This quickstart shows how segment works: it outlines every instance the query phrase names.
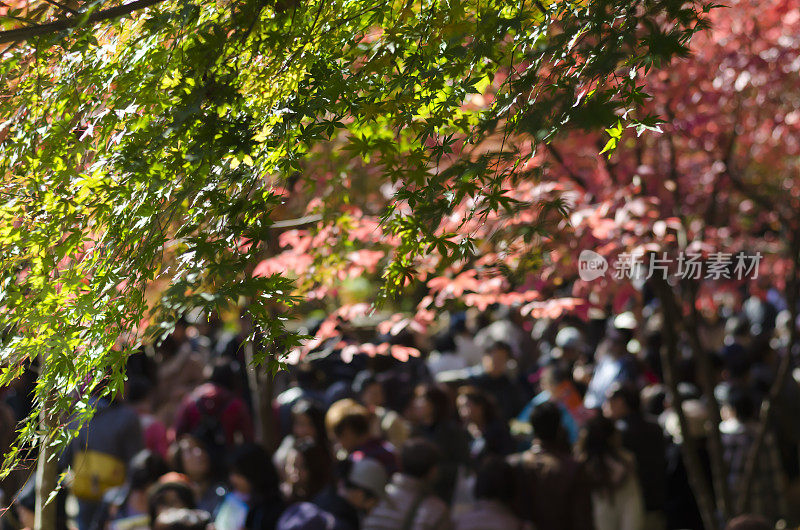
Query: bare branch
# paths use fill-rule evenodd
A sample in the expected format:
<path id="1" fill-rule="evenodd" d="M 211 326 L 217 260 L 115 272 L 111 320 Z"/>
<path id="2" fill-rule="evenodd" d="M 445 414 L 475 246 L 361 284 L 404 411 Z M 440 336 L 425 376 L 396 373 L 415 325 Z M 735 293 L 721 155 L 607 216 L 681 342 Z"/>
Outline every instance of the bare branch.
<path id="1" fill-rule="evenodd" d="M 787 284 L 787 302 L 790 314 L 790 333 L 789 342 L 779 362 L 777 373 L 767 396 L 762 403 L 759 416 L 759 423 L 752 443 L 748 450 L 745 465 L 741 492 L 737 500 L 737 513 L 744 513 L 749 509 L 750 497 L 759 462 L 759 456 L 764 446 L 774 413 L 775 404 L 779 399 L 780 395 L 791 375 L 792 362 L 796 358 L 800 341 L 800 332 L 796 323 L 798 316 L 798 289 L 800 285 L 800 232 L 793 230 L 790 247 L 792 261 L 792 269 Z"/>
<path id="2" fill-rule="evenodd" d="M 129 15 L 134 12 L 159 3 L 165 0 L 136 0 L 127 4 L 117 6 L 88 15 L 71 16 L 71 17 L 49 23 L 10 30 L 0 32 L 0 43 L 25 41 L 31 38 L 77 27 L 83 24 L 92 24 Z"/>
<path id="3" fill-rule="evenodd" d="M 308 224 L 314 223 L 322 220 L 322 216 L 317 214 L 309 215 L 301 218 L 278 221 L 272 224 L 272 228 L 291 228 Z"/>
<path id="4" fill-rule="evenodd" d="M 544 146 L 557 162 L 563 167 L 570 179 L 580 186 L 583 190 L 588 190 L 587 184 L 584 178 L 577 174 L 566 164 L 564 159 L 552 143 L 545 142 Z"/>
<path id="5" fill-rule="evenodd" d="M 704 469 L 699 457 L 697 441 L 693 436 L 683 406 L 683 398 L 678 390 L 678 379 L 674 371 L 679 357 L 677 341 L 678 329 L 680 322 L 680 310 L 677 305 L 673 289 L 665 279 L 654 278 L 653 285 L 654 290 L 662 303 L 664 320 L 663 330 L 665 341 L 665 347 L 661 349 L 661 357 L 664 381 L 669 391 L 672 402 L 672 407 L 678 417 L 682 439 L 680 446 L 682 452 L 688 478 L 691 488 L 695 495 L 699 511 L 705 527 L 710 530 L 718 528 L 715 518 L 715 513 L 711 489 L 706 479 Z"/>

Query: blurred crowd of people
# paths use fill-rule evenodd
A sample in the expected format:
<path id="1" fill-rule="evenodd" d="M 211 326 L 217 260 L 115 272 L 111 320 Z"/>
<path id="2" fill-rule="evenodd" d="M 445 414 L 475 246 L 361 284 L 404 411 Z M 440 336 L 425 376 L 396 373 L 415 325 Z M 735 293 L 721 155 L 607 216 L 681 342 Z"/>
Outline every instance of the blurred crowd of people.
<path id="1" fill-rule="evenodd" d="M 61 468 L 70 470 L 57 501 L 59 527 L 82 530 L 195 529 L 298 529 L 615 530 L 699 529 L 704 528 L 680 450 L 687 439 L 695 439 L 707 483 L 713 483 L 706 441 L 714 401 L 720 404 L 722 450 L 732 499 L 742 490 L 748 452 L 755 439 L 759 409 L 774 380 L 779 360 L 786 352 L 789 323 L 783 300 L 772 291 L 750 295 L 705 315 L 699 334 L 711 361 L 715 400 L 702 393 L 697 364 L 688 337 L 678 332 L 680 356 L 673 365 L 689 432 L 682 432 L 671 394 L 663 383 L 664 321 L 657 299 L 651 299 L 635 312 L 596 314 L 589 318 L 529 319 L 508 306 L 448 313 L 435 333 L 423 334 L 407 328 L 394 335 L 375 337 L 343 320 L 339 334 L 273 380 L 272 412 L 258 419 L 239 335 L 225 330 L 217 320 L 182 321 L 165 343 L 130 357 L 125 396 L 95 399 L 98 411 L 60 460 Z M 727 522 L 730 528 L 771 528 L 788 515 L 787 492 L 800 473 L 800 386 L 790 377 L 778 396 L 750 490 L 749 515 Z M 12 474 L 3 482 L 4 528 L 32 528 L 34 479 Z M 4 392 L 0 414 L 5 428 L 0 443 L 9 444 L 15 423 L 30 411 L 29 390 L 36 376 L 27 374 Z M 401 362 L 388 355 L 341 357 L 343 345 L 378 341 L 417 348 L 423 355 Z"/>

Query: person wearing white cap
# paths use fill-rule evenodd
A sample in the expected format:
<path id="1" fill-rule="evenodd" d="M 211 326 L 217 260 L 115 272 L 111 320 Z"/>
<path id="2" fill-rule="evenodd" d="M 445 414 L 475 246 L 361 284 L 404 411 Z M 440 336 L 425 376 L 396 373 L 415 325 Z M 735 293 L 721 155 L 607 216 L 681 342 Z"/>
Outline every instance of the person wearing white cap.
<path id="1" fill-rule="evenodd" d="M 322 493 L 312 502 L 298 503 L 289 507 L 281 516 L 276 526 L 276 530 L 358 530 L 361 526 L 361 519 L 372 511 L 379 501 L 385 497 L 385 488 L 388 478 L 385 468 L 376 460 L 368 458 L 346 460 L 347 470 L 343 479 Z"/>
<path id="2" fill-rule="evenodd" d="M 451 526 L 449 509 L 446 503 L 433 493 L 432 487 L 441 457 L 439 450 L 433 443 L 421 438 L 412 438 L 403 445 L 400 458 L 401 471 L 394 474 L 390 483 L 386 489 L 386 495 L 364 521 L 362 530 L 448 530 Z"/>

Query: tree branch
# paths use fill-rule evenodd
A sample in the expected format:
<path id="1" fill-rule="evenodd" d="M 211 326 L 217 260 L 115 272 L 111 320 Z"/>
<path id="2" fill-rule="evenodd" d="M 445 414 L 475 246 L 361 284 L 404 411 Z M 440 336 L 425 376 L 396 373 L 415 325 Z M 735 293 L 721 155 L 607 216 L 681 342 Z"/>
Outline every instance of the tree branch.
<path id="1" fill-rule="evenodd" d="M 87 15 L 74 16 L 49 23 L 10 30 L 0 32 L 0 43 L 25 41 L 31 38 L 77 27 L 83 24 L 92 24 L 129 15 L 134 12 L 159 3 L 165 0 L 135 0 L 135 1 Z"/>
<path id="2" fill-rule="evenodd" d="M 737 503 L 737 513 L 744 513 L 749 509 L 750 495 L 759 462 L 759 455 L 764 445 L 766 436 L 771 425 L 775 404 L 779 399 L 781 393 L 790 377 L 793 359 L 798 355 L 800 333 L 797 326 L 798 310 L 798 290 L 800 286 L 800 233 L 796 229 L 792 234 L 790 245 L 790 250 L 793 264 L 787 287 L 787 302 L 789 306 L 790 318 L 790 335 L 789 342 L 780 360 L 776 376 L 766 398 L 762 403 L 759 418 L 759 424 L 753 441 L 746 456 L 742 488 Z"/>
<path id="3" fill-rule="evenodd" d="M 61 3 L 54 0 L 44 0 L 48 3 L 68 12 L 72 14 L 72 15 L 79 16 L 80 14 L 79 12 L 66 5 Z"/>
<path id="4" fill-rule="evenodd" d="M 702 318 L 697 308 L 697 282 L 690 280 L 688 284 L 688 291 L 687 295 L 690 306 L 690 315 L 683 322 L 693 348 L 703 395 L 708 404 L 711 427 L 707 440 L 707 448 L 709 453 L 712 475 L 712 490 L 716 499 L 717 508 L 725 521 L 729 519 L 731 512 L 730 492 L 727 483 L 728 469 L 724 459 L 724 453 L 719 426 L 722 420 L 720 412 L 720 405 L 714 393 L 713 369 L 709 353 L 705 350 L 700 339 L 698 328 Z M 666 291 L 665 296 L 674 296 L 674 292 Z M 674 297 L 671 303 L 676 304 Z"/>
<path id="5" fill-rule="evenodd" d="M 669 179 L 673 184 L 673 188 L 672 192 L 673 198 L 673 210 L 676 216 L 682 218 L 680 206 L 682 204 L 679 184 L 678 180 L 679 176 L 677 164 L 677 155 L 676 148 L 673 136 L 674 131 L 674 127 L 672 127 L 663 135 L 668 149 L 669 165 Z M 670 102 L 668 102 L 664 109 L 670 123 L 674 123 L 675 116 L 670 107 Z"/>
<path id="6" fill-rule="evenodd" d="M 270 226 L 273 228 L 292 228 L 318 222 L 318 221 L 322 220 L 322 216 L 318 214 L 314 214 L 299 218 L 277 221 Z"/>
<path id="7" fill-rule="evenodd" d="M 566 165 L 565 161 L 558 150 L 551 143 L 545 142 L 544 145 L 547 150 L 559 164 L 563 167 L 570 179 L 580 186 L 584 190 L 588 190 L 587 184 L 585 180 Z"/>
<path id="8" fill-rule="evenodd" d="M 707 530 L 716 530 L 718 526 L 716 521 L 713 500 L 710 487 L 706 479 L 702 464 L 698 454 L 697 441 L 693 438 L 683 406 L 683 399 L 678 389 L 678 381 L 675 371 L 675 366 L 679 357 L 677 340 L 680 312 L 676 304 L 672 288 L 665 279 L 654 278 L 653 287 L 656 294 L 662 303 L 664 321 L 662 329 L 664 333 L 665 347 L 661 349 L 661 356 L 664 381 L 669 391 L 673 409 L 677 415 L 679 421 L 682 441 L 679 445 L 682 453 L 690 486 L 694 494 L 703 523 Z"/>

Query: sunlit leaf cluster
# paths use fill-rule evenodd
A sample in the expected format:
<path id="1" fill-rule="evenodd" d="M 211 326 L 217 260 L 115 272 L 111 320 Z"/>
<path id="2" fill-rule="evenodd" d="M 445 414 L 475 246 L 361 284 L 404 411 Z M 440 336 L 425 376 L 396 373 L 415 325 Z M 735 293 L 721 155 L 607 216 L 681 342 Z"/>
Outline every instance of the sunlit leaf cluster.
<path id="1" fill-rule="evenodd" d="M 703 5 L 674 0 L 531 1 L 527 0 L 345 0 L 204 2 L 165 0 L 124 16 L 92 23 L 91 14 L 108 5 L 72 3 L 84 25 L 42 34 L 6 47 L 0 62 L 0 251 L 3 255 L 0 282 L 3 336 L 1 384 L 8 384 L 31 362 L 40 366 L 35 402 L 76 427 L 92 413 L 87 401 L 94 391 L 115 392 L 123 386 L 125 357 L 143 342 L 166 336 L 180 315 L 196 306 L 215 312 L 237 304 L 247 309 L 268 350 L 258 356 L 272 368 L 299 339 L 283 325 L 297 300 L 293 281 L 281 273 L 253 274 L 254 265 L 276 250 L 274 227 L 297 189 L 312 190 L 322 181 L 340 191 L 339 202 L 354 192 L 348 169 L 356 163 L 372 168 L 375 184 L 391 183 L 394 196 L 380 212 L 386 234 L 398 240 L 384 274 L 386 295 L 394 295 L 415 273 L 415 258 L 434 252 L 451 261 L 469 257 L 475 247 L 456 230 L 441 230 L 443 219 L 466 200 L 472 204 L 471 219 L 518 207 L 503 183 L 531 176 L 521 169 L 537 147 L 568 127 L 591 129 L 655 124 L 654 118 L 636 113 L 643 99 L 641 74 L 687 52 L 688 39 L 702 24 Z M 38 437 L 35 414 L 21 428 L 18 450 Z M 322 219 L 338 222 L 335 200 L 320 207 Z M 59 448 L 69 440 L 69 428 L 46 433 Z M 321 157 L 336 153 L 325 175 L 319 173 Z M 23 27 L 11 23 L 16 12 L 3 10 L 4 28 Z M 64 13 L 51 9 L 39 15 L 58 22 Z M 14 465 L 17 453 L 11 452 L 5 465 Z"/>

